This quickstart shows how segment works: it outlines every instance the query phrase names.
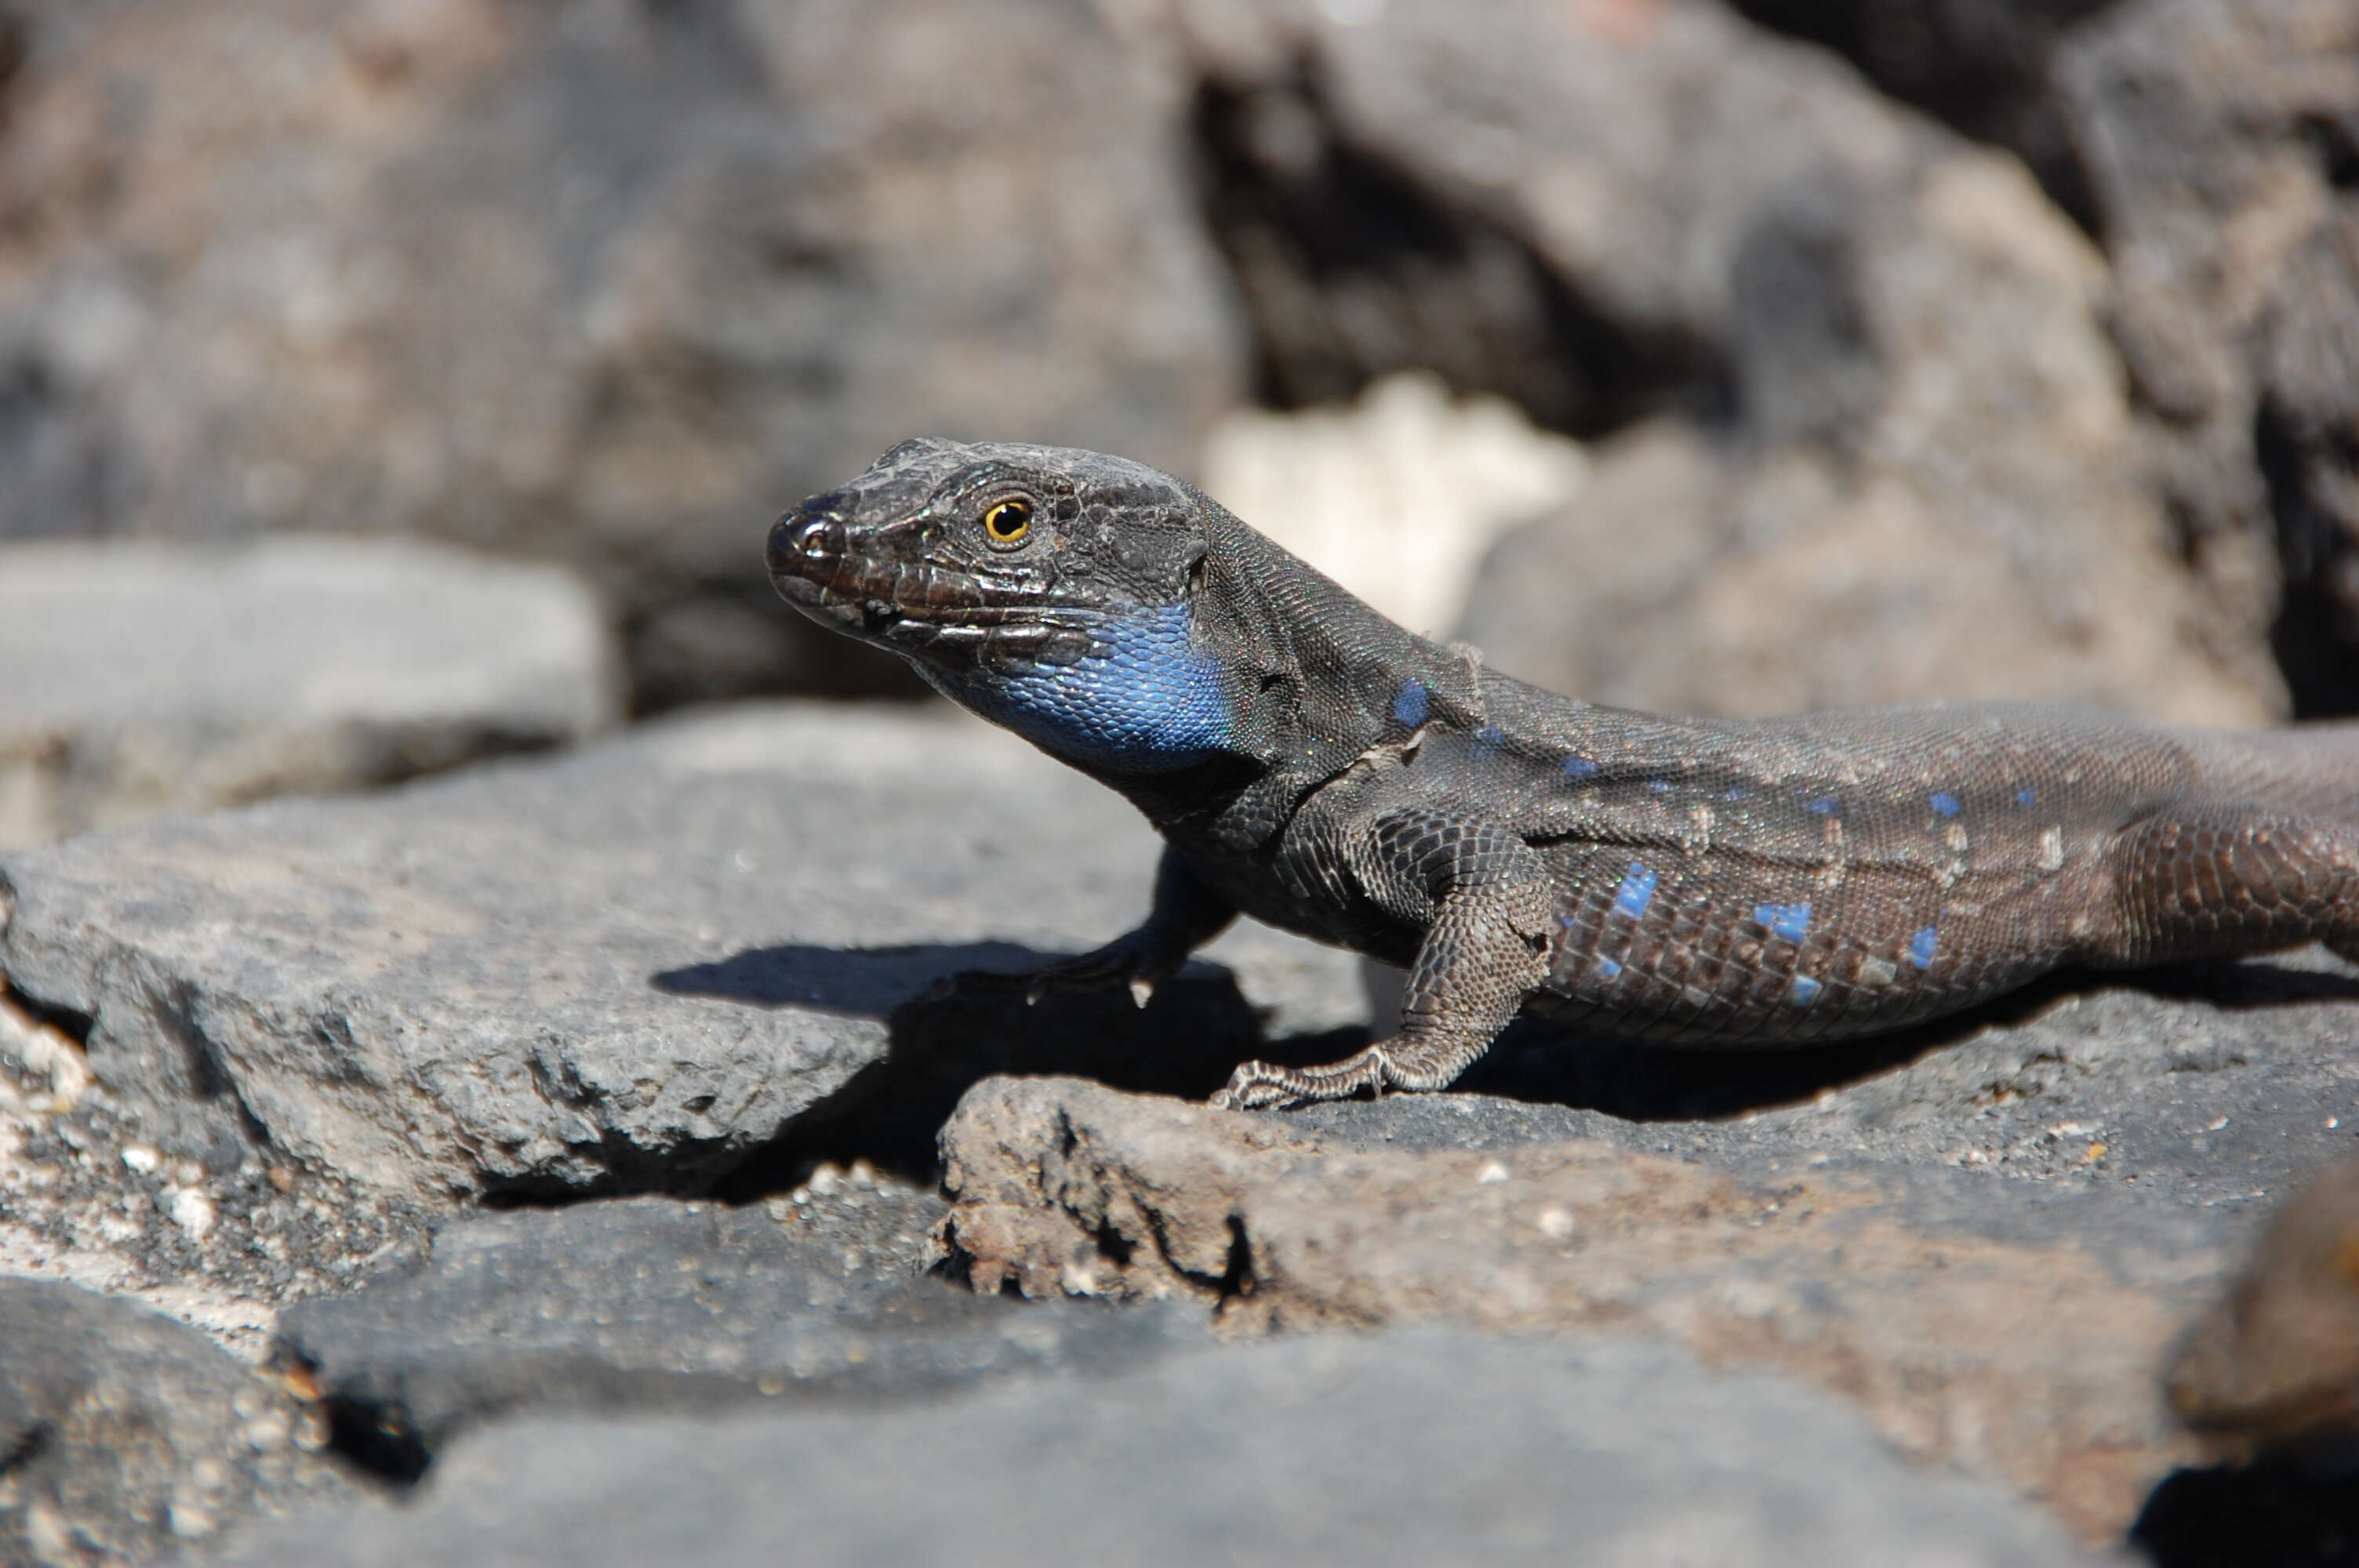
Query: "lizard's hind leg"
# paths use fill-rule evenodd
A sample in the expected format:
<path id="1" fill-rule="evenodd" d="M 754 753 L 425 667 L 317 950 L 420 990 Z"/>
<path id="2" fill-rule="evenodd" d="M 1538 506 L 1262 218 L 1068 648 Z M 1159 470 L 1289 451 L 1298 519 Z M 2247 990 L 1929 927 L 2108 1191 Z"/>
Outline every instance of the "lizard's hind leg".
<path id="1" fill-rule="evenodd" d="M 2109 941 L 2082 955 L 2093 962 L 2121 965 L 2261 953 L 2321 941 L 2345 959 L 2359 962 L 2359 826 L 2229 805 L 2160 814 L 2123 831 L 2108 849 L 2123 925 Z"/>

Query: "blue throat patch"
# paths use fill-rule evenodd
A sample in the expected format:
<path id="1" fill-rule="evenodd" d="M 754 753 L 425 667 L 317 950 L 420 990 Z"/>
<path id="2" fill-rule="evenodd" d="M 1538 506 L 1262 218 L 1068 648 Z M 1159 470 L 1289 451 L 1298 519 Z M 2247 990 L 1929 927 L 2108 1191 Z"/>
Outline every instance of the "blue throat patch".
<path id="1" fill-rule="evenodd" d="M 1109 622 L 1101 639 L 1110 652 L 1067 666 L 1038 665 L 1005 676 L 951 675 L 918 663 L 919 675 L 961 705 L 1056 753 L 1112 772 L 1141 773 L 1169 771 L 1205 762 L 1225 747 L 1234 734 L 1229 697 L 1220 666 L 1191 645 L 1188 605 L 1178 601 Z"/>

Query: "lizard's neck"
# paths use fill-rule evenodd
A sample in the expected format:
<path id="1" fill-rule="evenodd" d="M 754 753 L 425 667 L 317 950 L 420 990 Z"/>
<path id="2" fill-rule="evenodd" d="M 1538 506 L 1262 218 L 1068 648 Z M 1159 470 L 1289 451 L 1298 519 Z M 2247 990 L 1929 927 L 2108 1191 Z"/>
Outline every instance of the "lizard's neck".
<path id="1" fill-rule="evenodd" d="M 1270 767 L 1328 776 L 1375 745 L 1402 740 L 1425 723 L 1479 723 L 1479 675 L 1471 657 L 1407 631 L 1277 544 L 1242 525 L 1218 532 L 1198 589 L 1194 619 L 1199 643 L 1220 648 L 1224 661 L 1253 670 L 1255 682 L 1237 713 L 1237 734 Z"/>
<path id="2" fill-rule="evenodd" d="M 1224 735 L 1215 751 L 1184 773 L 1103 777 L 1174 837 L 1205 835 L 1234 850 L 1268 842 L 1307 793 L 1375 748 L 1401 742 L 1427 723 L 1479 725 L 1479 676 L 1471 658 L 1408 632 L 1288 552 L 1240 524 L 1213 529 L 1211 546 L 1186 598 L 1190 647 L 1221 678 L 1227 696 Z"/>
<path id="3" fill-rule="evenodd" d="M 1181 600 L 1110 619 L 1097 633 L 1097 648 L 1072 665 L 1042 664 L 985 676 L 917 665 L 928 683 L 984 719 L 1009 729 L 1072 765 L 1109 782 L 1191 769 L 1221 755 L 1232 741 L 1234 678 L 1221 662 L 1198 646 L 1190 633 L 1190 606 Z"/>
<path id="4" fill-rule="evenodd" d="M 1237 834 L 1253 838 L 1283 818 L 1301 794 L 1376 746 L 1403 741 L 1426 723 L 1475 722 L 1477 674 L 1464 656 L 1408 633 L 1289 553 L 1240 524 L 1214 529 L 1207 555 L 1180 598 L 1129 611 L 1102 624 L 1092 654 L 1077 663 L 983 675 L 919 667 L 930 683 L 963 706 L 1121 791 L 1163 828 L 1238 816 Z"/>

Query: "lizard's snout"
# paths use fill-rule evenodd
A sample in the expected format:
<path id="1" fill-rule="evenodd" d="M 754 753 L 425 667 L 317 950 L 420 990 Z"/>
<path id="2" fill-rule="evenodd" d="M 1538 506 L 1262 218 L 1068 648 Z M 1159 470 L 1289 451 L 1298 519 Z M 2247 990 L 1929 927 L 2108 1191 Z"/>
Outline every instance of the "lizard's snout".
<path id="1" fill-rule="evenodd" d="M 842 560 L 848 530 L 835 508 L 840 497 L 832 492 L 812 498 L 780 518 L 769 531 L 766 561 L 773 577 L 809 578 L 814 567 L 823 567 Z"/>

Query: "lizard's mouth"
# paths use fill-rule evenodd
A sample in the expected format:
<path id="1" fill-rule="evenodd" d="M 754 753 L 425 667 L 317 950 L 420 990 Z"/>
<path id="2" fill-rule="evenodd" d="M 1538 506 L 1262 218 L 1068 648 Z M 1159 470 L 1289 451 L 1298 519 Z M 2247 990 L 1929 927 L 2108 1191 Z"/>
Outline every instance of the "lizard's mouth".
<path id="1" fill-rule="evenodd" d="M 857 531 L 824 510 L 822 496 L 780 519 L 767 536 L 766 563 L 775 588 L 797 609 L 827 627 L 917 660 L 954 669 L 981 662 L 1065 665 L 1089 655 L 1102 609 L 1062 602 L 1037 578 L 988 577 L 897 547 L 919 545 L 920 524 L 911 522 Z"/>

